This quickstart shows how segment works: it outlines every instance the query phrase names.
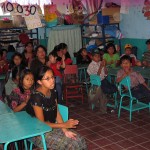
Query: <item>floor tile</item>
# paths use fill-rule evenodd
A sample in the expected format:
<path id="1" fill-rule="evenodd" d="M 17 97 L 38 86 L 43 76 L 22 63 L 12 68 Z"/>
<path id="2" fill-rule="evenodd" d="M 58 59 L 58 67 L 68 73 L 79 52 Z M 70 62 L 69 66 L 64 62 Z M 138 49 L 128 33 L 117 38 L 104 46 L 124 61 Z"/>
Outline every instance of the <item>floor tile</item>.
<path id="1" fill-rule="evenodd" d="M 150 149 L 150 141 L 140 144 L 142 146 L 145 148 Z"/>
<path id="2" fill-rule="evenodd" d="M 87 135 L 84 137 L 90 141 L 92 141 L 97 140 L 102 138 L 103 137 L 98 134 L 94 133 Z"/>
<path id="3" fill-rule="evenodd" d="M 87 141 L 89 142 L 87 142 L 88 150 L 95 150 L 95 149 L 99 148 L 99 146 L 92 142 Z"/>
<path id="4" fill-rule="evenodd" d="M 140 144 L 145 142 L 149 140 L 150 139 L 145 138 L 142 136 L 136 136 L 131 138 L 130 137 L 130 141 L 132 141 L 137 144 Z"/>
<path id="5" fill-rule="evenodd" d="M 128 140 L 124 140 L 117 143 L 117 144 L 126 149 L 131 147 L 135 145 L 136 144 Z"/>
<path id="6" fill-rule="evenodd" d="M 100 135 L 106 137 L 114 134 L 115 133 L 109 130 L 104 130 L 106 129 L 103 130 L 97 133 Z"/>
<path id="7" fill-rule="evenodd" d="M 111 140 L 111 141 L 116 143 L 117 142 L 124 140 L 125 140 L 125 138 L 117 134 L 107 137 L 107 139 Z"/>
<path id="8" fill-rule="evenodd" d="M 108 145 L 102 148 L 105 150 L 122 150 L 123 148 L 116 144 L 112 144 Z"/>
<path id="9" fill-rule="evenodd" d="M 139 145 L 135 145 L 137 146 L 134 146 L 126 150 L 149 150 Z"/>
<path id="10" fill-rule="evenodd" d="M 95 143 L 101 147 L 106 146 L 110 144 L 111 144 L 113 143 L 109 140 L 105 138 L 101 138 L 103 139 L 100 139 L 93 142 Z"/>

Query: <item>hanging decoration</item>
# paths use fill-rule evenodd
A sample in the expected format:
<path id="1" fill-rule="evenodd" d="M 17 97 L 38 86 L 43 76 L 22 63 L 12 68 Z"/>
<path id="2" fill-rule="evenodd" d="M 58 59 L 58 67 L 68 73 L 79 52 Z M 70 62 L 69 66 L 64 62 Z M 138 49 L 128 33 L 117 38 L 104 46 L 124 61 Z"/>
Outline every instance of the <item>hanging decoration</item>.
<path id="1" fill-rule="evenodd" d="M 144 6 L 142 10 L 142 12 L 144 15 L 145 18 L 146 16 L 147 20 L 150 20 L 150 0 L 145 0 L 144 2 Z"/>

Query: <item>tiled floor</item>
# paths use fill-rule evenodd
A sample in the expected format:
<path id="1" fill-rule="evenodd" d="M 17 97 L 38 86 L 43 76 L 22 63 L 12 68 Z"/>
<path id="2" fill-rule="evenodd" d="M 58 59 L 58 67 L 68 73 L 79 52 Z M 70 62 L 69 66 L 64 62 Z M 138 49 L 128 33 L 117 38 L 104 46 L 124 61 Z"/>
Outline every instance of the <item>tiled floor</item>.
<path id="1" fill-rule="evenodd" d="M 84 104 L 81 104 L 80 100 L 70 102 L 75 106 L 70 106 L 69 109 L 69 117 L 75 119 L 79 119 L 80 123 L 75 130 L 79 133 L 84 136 L 87 142 L 89 150 L 150 150 L 150 113 L 146 110 L 142 110 L 139 112 L 135 112 L 133 113 L 132 122 L 129 122 L 129 112 L 123 111 L 121 111 L 121 115 L 120 119 L 118 119 L 117 114 L 117 110 L 114 111 L 116 112 L 111 113 L 111 109 L 109 107 L 108 112 L 108 114 L 102 115 L 99 113 L 99 109 L 91 110 L 90 110 L 86 101 L 86 99 Z"/>

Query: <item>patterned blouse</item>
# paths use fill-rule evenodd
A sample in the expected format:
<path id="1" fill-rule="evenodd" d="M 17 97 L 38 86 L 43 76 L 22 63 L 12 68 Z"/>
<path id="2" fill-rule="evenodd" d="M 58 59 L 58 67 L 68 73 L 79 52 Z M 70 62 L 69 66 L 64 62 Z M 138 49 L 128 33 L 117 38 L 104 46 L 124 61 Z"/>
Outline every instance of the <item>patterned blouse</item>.
<path id="1" fill-rule="evenodd" d="M 57 95 L 55 90 L 51 90 L 51 95 L 48 97 L 43 94 L 42 93 L 38 91 L 34 91 L 31 96 L 26 107 L 27 114 L 28 112 L 31 116 L 35 117 L 35 112 L 34 114 L 33 106 L 37 106 L 42 107 L 44 116 L 44 121 L 48 121 L 52 123 L 55 123 L 56 122 L 57 112 Z"/>
<path id="2" fill-rule="evenodd" d="M 10 103 L 9 104 L 12 110 L 13 109 L 14 109 L 23 102 L 24 102 L 27 96 L 30 95 L 31 95 L 31 91 L 29 90 L 27 90 L 23 93 L 21 92 L 19 88 L 15 88 L 11 93 L 9 97 L 9 101 Z M 23 110 L 25 110 L 24 108 Z"/>

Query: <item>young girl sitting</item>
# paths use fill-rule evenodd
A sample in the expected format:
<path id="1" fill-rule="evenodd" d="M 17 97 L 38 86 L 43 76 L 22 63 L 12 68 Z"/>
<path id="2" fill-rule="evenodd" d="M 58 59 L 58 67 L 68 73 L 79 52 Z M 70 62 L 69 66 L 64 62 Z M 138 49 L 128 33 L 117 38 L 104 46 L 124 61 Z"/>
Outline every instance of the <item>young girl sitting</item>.
<path id="1" fill-rule="evenodd" d="M 112 43 L 108 43 L 110 44 L 107 44 L 106 48 L 106 52 L 103 56 L 104 61 L 105 59 L 106 65 L 107 65 L 111 67 L 116 67 L 118 65 L 120 57 L 119 56 L 116 52 L 116 49 L 114 44 Z"/>
<path id="2" fill-rule="evenodd" d="M 77 64 L 89 64 L 91 62 L 91 58 L 89 57 L 87 52 L 86 49 L 87 48 L 81 48 L 78 53 L 77 60 Z"/>
<path id="3" fill-rule="evenodd" d="M 53 131 L 46 133 L 45 135 L 47 147 L 48 149 L 63 150 L 86 150 L 87 148 L 84 138 L 75 133 L 67 129 L 70 128 L 77 128 L 75 127 L 79 124 L 79 120 L 70 119 L 66 122 L 63 122 L 63 120 L 59 112 L 59 110 L 57 106 L 57 97 L 56 92 L 54 89 L 55 84 L 55 80 L 53 72 L 49 67 L 45 66 L 42 66 L 40 70 L 38 75 L 38 79 L 37 81 L 39 85 L 39 86 L 36 90 L 31 96 L 26 108 L 26 110 L 30 115 L 35 117 L 44 122 L 52 128 L 53 128 Z M 35 137 L 32 139 L 35 145 L 36 146 L 42 148 L 42 146 L 41 137 L 37 136 L 39 137 Z"/>
<path id="4" fill-rule="evenodd" d="M 25 108 L 30 97 L 31 93 L 31 89 L 34 83 L 34 78 L 32 72 L 28 69 L 26 69 L 22 71 L 21 74 L 19 78 L 19 83 L 18 88 L 15 88 L 11 93 L 9 97 L 9 99 L 8 106 L 9 104 L 11 108 L 12 108 L 14 112 L 16 112 L 20 111 L 25 110 Z"/>
<path id="5" fill-rule="evenodd" d="M 57 55 L 55 51 L 51 51 L 53 52 L 50 52 L 49 56 L 49 60 L 47 64 L 47 66 L 51 68 L 53 71 L 56 78 L 56 87 L 58 102 L 59 103 L 61 104 L 62 102 L 62 78 L 63 78 L 62 74 L 61 69 L 64 69 L 65 68 L 65 64 L 64 59 L 62 62 L 64 63 L 62 64 L 59 62 L 57 62 Z"/>

